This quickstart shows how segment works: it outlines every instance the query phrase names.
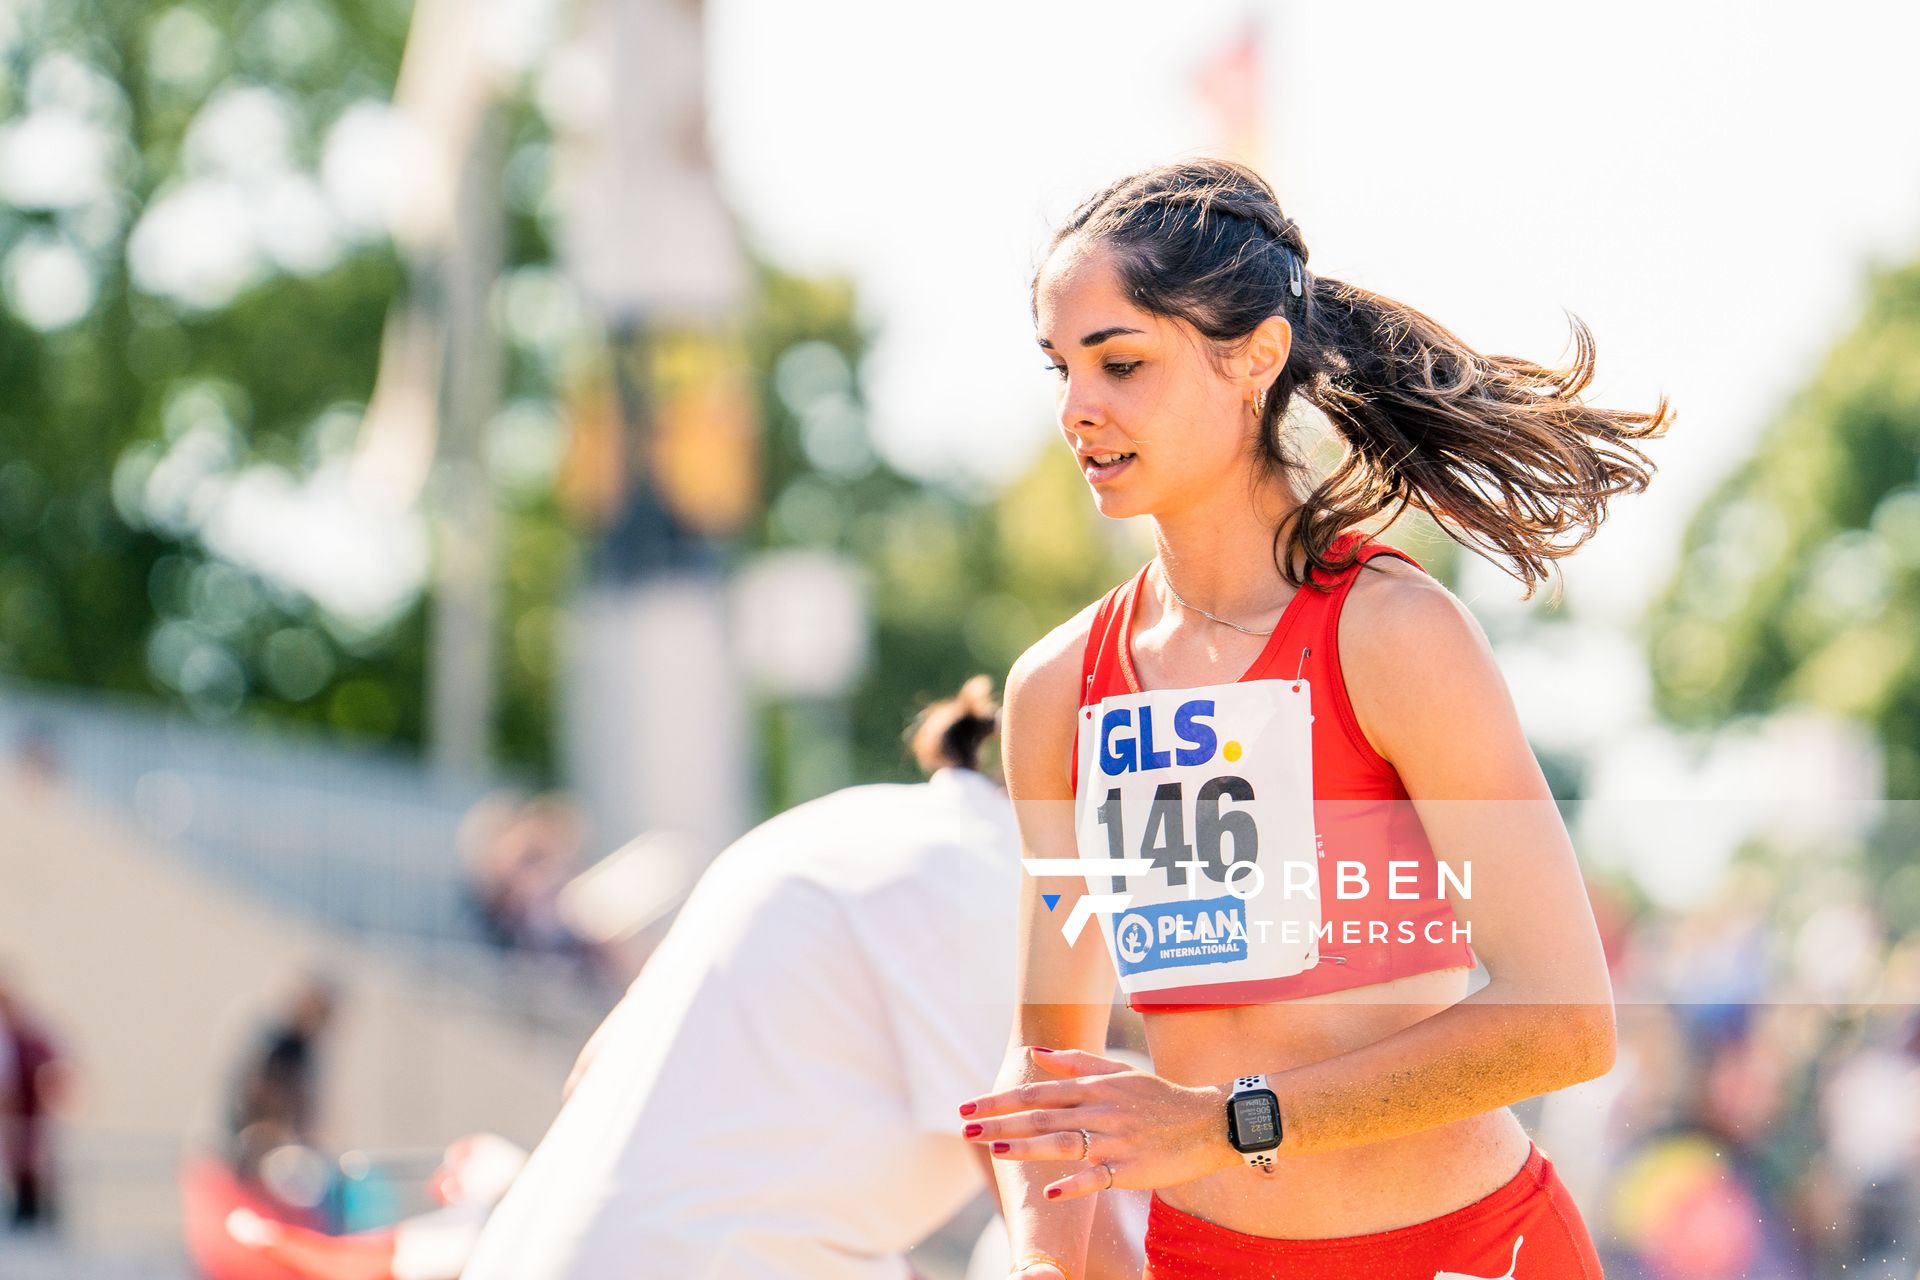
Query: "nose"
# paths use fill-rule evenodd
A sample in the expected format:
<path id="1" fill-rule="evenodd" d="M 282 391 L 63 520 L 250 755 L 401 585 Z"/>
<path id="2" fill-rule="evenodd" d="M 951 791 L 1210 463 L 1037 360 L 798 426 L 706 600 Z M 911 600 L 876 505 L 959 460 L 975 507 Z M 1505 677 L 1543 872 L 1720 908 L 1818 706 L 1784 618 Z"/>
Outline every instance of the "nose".
<path id="1" fill-rule="evenodd" d="M 1086 379 L 1077 385 L 1070 377 L 1059 394 L 1058 408 L 1059 420 L 1063 430 L 1072 439 L 1079 433 L 1098 430 L 1105 422 L 1104 405 L 1098 401 L 1096 386 Z"/>

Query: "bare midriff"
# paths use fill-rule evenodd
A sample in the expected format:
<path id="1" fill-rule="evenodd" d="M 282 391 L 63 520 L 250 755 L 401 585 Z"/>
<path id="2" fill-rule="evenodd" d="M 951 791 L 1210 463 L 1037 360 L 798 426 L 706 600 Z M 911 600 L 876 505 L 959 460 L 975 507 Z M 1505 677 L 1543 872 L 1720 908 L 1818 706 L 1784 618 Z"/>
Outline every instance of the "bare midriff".
<path id="1" fill-rule="evenodd" d="M 1157 1191 L 1171 1207 L 1244 1234 L 1282 1238 L 1328 1238 L 1380 1232 L 1423 1222 L 1476 1202 L 1514 1178 L 1528 1157 L 1530 1138 L 1509 1109 L 1503 1107 L 1417 1133 L 1335 1151 L 1288 1156 L 1284 1142 L 1273 1174 L 1242 1166 Z M 1155 1074 L 1187 1086 L 1229 1083 L 1239 1075 L 1281 1072 L 1362 1048 L 1456 1004 L 1468 991 L 1469 970 L 1456 968 L 1408 976 L 1362 988 L 1264 1005 L 1144 1015 L 1145 1033 Z"/>

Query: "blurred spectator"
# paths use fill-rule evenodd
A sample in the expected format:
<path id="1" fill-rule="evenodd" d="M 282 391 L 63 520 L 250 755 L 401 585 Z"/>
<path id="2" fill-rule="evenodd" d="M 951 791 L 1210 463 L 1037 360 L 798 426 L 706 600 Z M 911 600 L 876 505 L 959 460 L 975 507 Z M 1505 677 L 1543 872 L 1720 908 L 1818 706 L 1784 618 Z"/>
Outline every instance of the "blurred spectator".
<path id="1" fill-rule="evenodd" d="M 52 729 L 44 723 L 35 721 L 26 725 L 16 741 L 14 748 L 14 763 L 19 776 L 30 785 L 45 787 L 59 782 L 62 774 L 60 755 Z"/>
<path id="2" fill-rule="evenodd" d="M 558 796 L 544 796 L 519 805 L 496 796 L 478 804 L 463 823 L 460 837 L 470 874 L 470 890 L 490 936 L 500 945 L 537 953 L 578 957 L 584 946 L 567 925 L 559 907 L 562 890 L 583 868 L 584 825 L 574 806 Z"/>
<path id="3" fill-rule="evenodd" d="M 337 1004 L 336 988 L 328 979 L 315 975 L 305 980 L 284 1013 L 267 1028 L 244 1062 L 235 1082 L 229 1119 L 234 1166 L 244 1179 L 257 1179 L 265 1156 L 282 1146 L 316 1146 L 315 1123 L 318 1112 L 318 1048 L 334 1018 Z"/>
<path id="4" fill-rule="evenodd" d="M 57 1202 L 49 1133 L 52 1113 L 63 1090 L 64 1070 L 58 1050 L 37 1016 L 30 1012 L 4 973 L 0 973 L 0 1170 L 4 1171 L 10 1204 L 10 1223 L 15 1229 L 53 1225 Z"/>
<path id="5" fill-rule="evenodd" d="M 1628 921 L 1614 980 L 1620 993 L 1620 1052 L 1605 1116 L 1584 1126 L 1604 1191 L 1598 1240 L 1609 1277 L 1624 1280 L 1806 1280 L 1843 1275 L 1879 1280 L 1912 1280 L 1920 1263 L 1920 1020 L 1911 1013 L 1919 953 L 1831 876 L 1811 895 L 1797 890 L 1792 865 L 1758 860 L 1735 867 L 1713 899 L 1683 910 L 1647 909 Z M 1840 990 L 1876 991 L 1885 1004 L 1844 1003 L 1830 997 L 1843 974 Z"/>
<path id="6" fill-rule="evenodd" d="M 1634 1062 L 1657 1066 L 1659 1074 L 1635 1100 L 1655 1119 L 1652 1129 L 1623 1149 L 1611 1177 L 1606 1217 L 1612 1229 L 1602 1251 L 1609 1275 L 1628 1280 L 1789 1280 L 1808 1275 L 1791 1230 L 1787 1181 L 1774 1164 L 1787 1067 L 1750 1005 L 1677 1005 L 1666 1018 L 1635 1017 L 1630 1024 L 1646 1038 L 1646 1050 L 1631 1055 Z"/>
<path id="7" fill-rule="evenodd" d="M 1832 1244 L 1821 1250 L 1830 1268 L 1878 1280 L 1885 1275 L 1911 1280 L 1920 1243 L 1920 1056 L 1920 1018 L 1909 1015 L 1903 1023 L 1877 1022 L 1856 1045 L 1829 1061 L 1821 1070 L 1816 1109 L 1826 1141 L 1810 1203 L 1833 1224 Z"/>

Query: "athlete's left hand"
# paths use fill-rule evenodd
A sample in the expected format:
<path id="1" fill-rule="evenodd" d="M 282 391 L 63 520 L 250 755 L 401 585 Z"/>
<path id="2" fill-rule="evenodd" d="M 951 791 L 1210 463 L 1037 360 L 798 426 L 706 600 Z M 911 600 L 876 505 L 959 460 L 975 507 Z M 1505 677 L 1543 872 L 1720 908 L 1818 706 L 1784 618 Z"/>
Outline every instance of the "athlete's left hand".
<path id="1" fill-rule="evenodd" d="M 1102 1055 L 1080 1050 L 1029 1048 L 1029 1058 L 1051 1077 L 973 1099 L 971 1112 L 963 1109 L 963 1136 L 974 1142 L 1005 1145 L 993 1151 L 995 1158 L 1043 1161 L 1080 1161 L 1082 1156 L 1081 1128 L 1088 1132 L 1085 1168 L 1044 1188 L 1050 1200 L 1062 1201 L 1109 1188 L 1106 1167 L 1111 1168 L 1113 1187 L 1148 1189 L 1174 1185 L 1244 1164 L 1226 1138 L 1225 1107 L 1228 1090 L 1221 1086 L 1186 1087 Z M 968 1125 L 978 1125 L 977 1133 L 966 1133 Z"/>

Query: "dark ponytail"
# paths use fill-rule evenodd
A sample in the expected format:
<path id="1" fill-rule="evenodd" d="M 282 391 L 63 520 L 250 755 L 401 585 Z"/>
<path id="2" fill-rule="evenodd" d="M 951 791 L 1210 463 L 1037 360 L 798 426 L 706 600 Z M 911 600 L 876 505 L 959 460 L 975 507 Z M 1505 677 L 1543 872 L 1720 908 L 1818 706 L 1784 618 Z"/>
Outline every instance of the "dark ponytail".
<path id="1" fill-rule="evenodd" d="M 1663 436 L 1673 418 L 1664 396 L 1651 414 L 1598 408 L 1580 399 L 1594 374 L 1594 341 L 1585 323 L 1573 318 L 1573 361 L 1558 369 L 1514 357 L 1482 355 L 1428 316 L 1391 299 L 1305 270 L 1308 254 L 1298 224 L 1282 213 L 1271 187 L 1251 169 L 1228 161 L 1204 159 L 1157 167 L 1118 181 L 1082 204 L 1055 235 L 1052 248 L 1075 235 L 1113 248 L 1123 292 L 1144 311 L 1185 321 L 1225 351 L 1246 340 L 1267 317 L 1281 314 L 1293 328 L 1290 355 L 1268 394 L 1257 441 L 1262 462 L 1277 470 L 1301 469 L 1284 442 L 1285 415 L 1296 393 L 1324 413 L 1349 450 L 1275 534 L 1275 562 L 1289 583 L 1303 584 L 1294 562 L 1334 572 L 1327 548 L 1341 532 L 1386 513 L 1381 528 L 1411 505 L 1425 511 L 1458 540 L 1499 558 L 1530 595 L 1550 565 L 1593 536 L 1613 496 L 1644 490 L 1654 466 L 1633 442 Z"/>
<path id="2" fill-rule="evenodd" d="M 954 697 L 934 702 L 921 711 L 908 728 L 906 737 L 919 768 L 929 774 L 944 766 L 979 770 L 979 752 L 996 731 L 1000 706 L 993 696 L 992 679 L 983 673 L 969 678 Z"/>

